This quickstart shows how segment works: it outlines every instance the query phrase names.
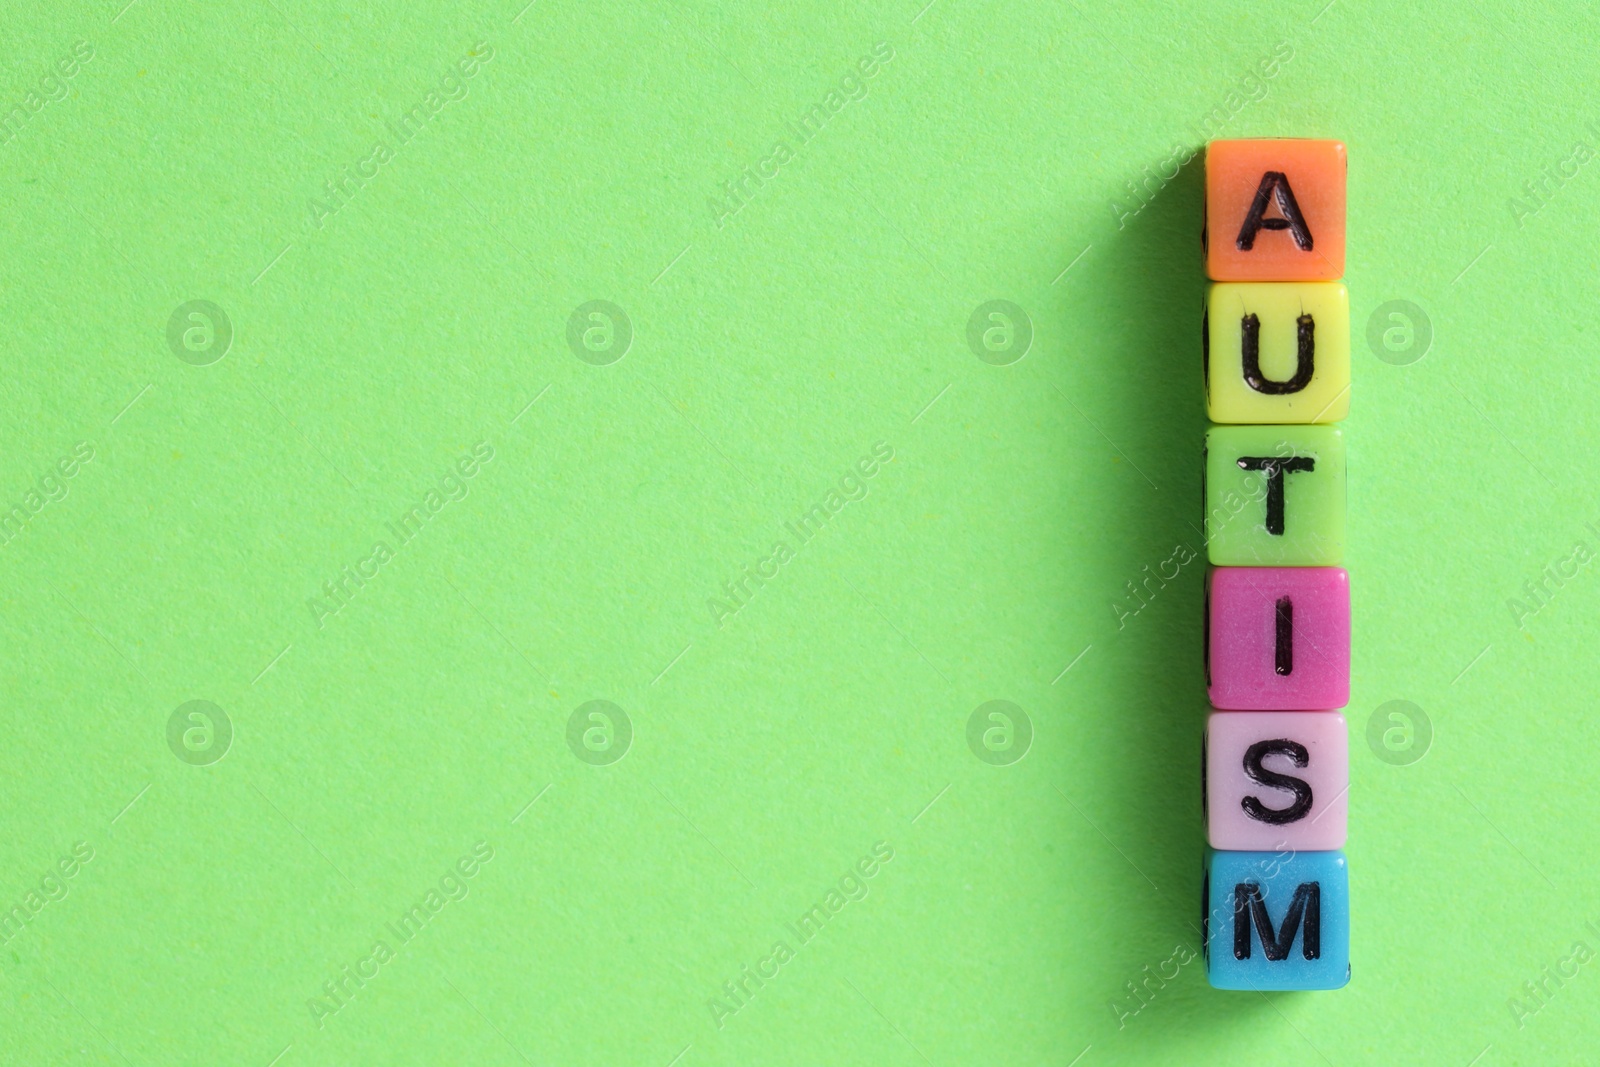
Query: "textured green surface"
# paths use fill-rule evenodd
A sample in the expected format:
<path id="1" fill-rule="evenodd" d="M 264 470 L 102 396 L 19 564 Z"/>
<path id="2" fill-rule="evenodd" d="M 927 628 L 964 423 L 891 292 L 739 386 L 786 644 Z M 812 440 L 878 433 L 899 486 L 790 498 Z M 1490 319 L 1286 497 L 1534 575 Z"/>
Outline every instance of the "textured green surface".
<path id="1" fill-rule="evenodd" d="M 0 104 L 22 108 L 0 147 L 0 312 L 7 348 L 0 499 L 27 518 L 0 550 L 0 656 L 7 693 L 0 752 L 0 898 L 29 916 L 0 946 L 0 1061 L 22 1064 L 959 1064 L 1570 1063 L 1593 1057 L 1600 966 L 1573 958 L 1561 987 L 1540 973 L 1600 940 L 1594 643 L 1600 212 L 1594 10 L 1575 4 L 1410 9 L 1346 0 L 1277 6 L 970 3 L 716 5 L 179 3 L 66 3 L 6 9 Z M 1211 991 L 1194 959 L 1199 865 L 1201 298 L 1199 145 L 1212 134 L 1340 136 L 1350 147 L 1349 273 L 1356 386 L 1348 429 L 1355 630 L 1350 844 L 1354 979 L 1338 994 L 1260 996 Z M 1138 1012 L 1124 983 L 1178 971 Z M 830 917 L 808 941 L 790 929 L 816 904 Z"/>
<path id="2" fill-rule="evenodd" d="M 1217 566 L 1332 566 L 1342 564 L 1347 534 L 1347 461 L 1341 425 L 1292 425 L 1288 426 L 1213 426 L 1205 435 L 1205 526 L 1208 561 Z M 1277 488 L 1281 527 L 1275 533 L 1267 527 L 1274 482 Z M 1275 475 L 1263 468 L 1263 461 L 1279 464 Z M 1242 469 L 1241 459 L 1251 464 Z"/>

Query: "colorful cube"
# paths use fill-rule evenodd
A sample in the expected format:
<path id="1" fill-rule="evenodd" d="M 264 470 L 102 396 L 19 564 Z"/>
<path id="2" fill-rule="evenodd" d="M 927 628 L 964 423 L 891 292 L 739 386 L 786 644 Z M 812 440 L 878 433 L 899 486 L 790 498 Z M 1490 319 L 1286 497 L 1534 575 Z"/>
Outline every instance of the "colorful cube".
<path id="1" fill-rule="evenodd" d="M 1302 424 L 1340 421 L 1348 415 L 1350 376 L 1350 334 L 1348 290 L 1340 282 L 1214 283 L 1209 291 L 1203 325 L 1203 358 L 1207 411 L 1212 422 L 1240 424 Z"/>
<path id="2" fill-rule="evenodd" d="M 1349 890 L 1346 857 L 1341 851 L 1206 851 L 1202 897 L 1202 941 L 1209 983 L 1217 989 L 1254 991 L 1337 989 L 1349 982 Z"/>
<path id="3" fill-rule="evenodd" d="M 1347 723 L 1338 712 L 1240 712 L 1211 712 L 1206 725 L 1203 794 L 1208 843 L 1215 849 L 1250 851 L 1326 851 L 1345 846 L 1349 768 Z"/>
<path id="4" fill-rule="evenodd" d="M 1346 523 L 1346 472 L 1343 430 L 1337 426 L 1306 425 L 1302 426 L 1214 426 L 1206 435 L 1204 474 L 1205 528 L 1210 563 L 1220 566 L 1330 566 L 1343 563 Z"/>
<path id="5" fill-rule="evenodd" d="M 1349 297 L 1343 283 L 1347 168 L 1343 143 L 1329 140 L 1268 139 L 1211 142 L 1206 153 L 1204 248 L 1210 285 L 1202 324 L 1202 364 L 1209 429 L 1202 467 L 1208 573 L 1203 641 L 1210 703 L 1202 759 L 1203 812 L 1209 846 L 1205 859 L 1202 942 L 1209 981 L 1215 988 L 1260 991 L 1340 988 L 1349 981 L 1349 888 L 1344 854 L 1349 786 L 1348 725 L 1338 710 L 1350 699 L 1350 609 L 1347 573 L 1341 568 L 1346 540 L 1346 454 L 1340 421 L 1348 415 L 1351 371 Z"/>
<path id="6" fill-rule="evenodd" d="M 1344 144 L 1331 140 L 1289 139 L 1216 140 L 1207 147 L 1205 171 L 1205 236 L 1207 276 L 1217 281 L 1290 281 L 1339 279 L 1344 274 L 1347 164 Z"/>
<path id="7" fill-rule="evenodd" d="M 1335 711 L 1349 703 L 1350 608 L 1347 572 L 1338 567 L 1290 567 L 1276 568 L 1224 567 L 1213 569 L 1208 578 L 1206 614 L 1206 666 L 1210 703 L 1219 710 Z"/>

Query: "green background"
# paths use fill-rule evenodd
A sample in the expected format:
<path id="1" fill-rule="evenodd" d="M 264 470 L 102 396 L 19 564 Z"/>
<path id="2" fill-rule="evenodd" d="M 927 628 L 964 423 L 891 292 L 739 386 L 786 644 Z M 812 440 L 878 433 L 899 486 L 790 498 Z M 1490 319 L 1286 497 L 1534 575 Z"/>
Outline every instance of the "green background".
<path id="1" fill-rule="evenodd" d="M 23 109 L 0 149 L 0 314 L 7 345 L 0 499 L 28 520 L 1 550 L 0 903 L 30 916 L 0 949 L 0 1051 L 14 1064 L 636 1063 L 667 1064 L 1564 1063 L 1593 1055 L 1600 963 L 1558 985 L 1540 973 L 1600 938 L 1594 758 L 1595 488 L 1600 171 L 1574 144 L 1600 140 L 1594 59 L 1600 16 L 1584 5 L 1474 5 L 1440 13 L 1345 0 L 1279 6 L 975 2 L 725 5 L 179 3 L 68 2 L 7 7 L 0 106 Z M 1354 620 L 1351 822 L 1354 981 L 1338 994 L 1219 994 L 1191 961 L 1137 1011 L 1126 986 L 1198 946 L 1201 559 L 1140 606 L 1126 590 L 1185 546 L 1200 556 L 1200 161 L 1156 173 L 1215 134 L 1336 136 L 1348 142 L 1354 394 L 1348 427 Z M 368 564 L 394 522 L 480 441 L 494 453 L 390 560 Z M 787 929 L 881 842 L 894 856 L 803 946 Z M 617 356 L 568 345 L 573 310 L 598 299 L 625 311 L 632 338 Z M 405 945 L 385 932 L 482 841 L 493 854 Z M 894 452 L 807 543 L 785 530 L 881 443 Z M 893 57 L 805 144 L 790 131 L 882 42 Z M 190 300 L 212 300 L 232 327 L 194 352 L 168 342 L 168 319 Z M 1374 713 L 1401 699 L 1432 721 L 1399 753 L 1364 742 Z M 393 956 L 333 1014 L 307 1004 L 387 937 Z M 968 319 L 990 299 L 1020 306 L 1008 351 L 969 346 Z M 614 701 L 609 750 L 568 744 L 568 719 L 592 699 Z M 731 1015 L 711 1003 L 783 940 L 792 956 Z M 214 701 L 213 732 L 168 745 L 169 720 L 188 700 Z M 378 569 L 334 614 L 307 606 L 346 566 Z M 426 99 L 479 41 L 493 53 L 434 115 Z M 746 567 L 774 572 L 734 613 L 707 607 Z M 45 879 L 80 841 L 94 854 L 44 903 Z M 79 40 L 94 50 L 69 78 L 31 91 Z M 388 125 L 421 104 L 428 121 L 401 147 Z M 67 480 L 43 479 L 82 441 L 94 455 Z M 765 165 L 734 214 L 723 185 Z M 361 167 L 335 212 L 309 203 Z"/>

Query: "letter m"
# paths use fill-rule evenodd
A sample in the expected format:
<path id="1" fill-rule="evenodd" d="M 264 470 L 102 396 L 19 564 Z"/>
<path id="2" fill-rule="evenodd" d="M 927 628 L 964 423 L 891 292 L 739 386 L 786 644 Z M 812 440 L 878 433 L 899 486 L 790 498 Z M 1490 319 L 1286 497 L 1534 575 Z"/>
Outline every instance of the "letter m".
<path id="1" fill-rule="evenodd" d="M 1279 929 L 1275 931 L 1258 883 L 1240 883 L 1236 885 L 1234 899 L 1234 957 L 1240 961 L 1251 957 L 1252 926 L 1261 939 L 1263 951 L 1269 961 L 1281 961 L 1287 959 L 1297 934 L 1303 926 L 1302 947 L 1304 959 L 1311 960 L 1320 958 L 1320 884 L 1313 881 L 1298 885 Z"/>

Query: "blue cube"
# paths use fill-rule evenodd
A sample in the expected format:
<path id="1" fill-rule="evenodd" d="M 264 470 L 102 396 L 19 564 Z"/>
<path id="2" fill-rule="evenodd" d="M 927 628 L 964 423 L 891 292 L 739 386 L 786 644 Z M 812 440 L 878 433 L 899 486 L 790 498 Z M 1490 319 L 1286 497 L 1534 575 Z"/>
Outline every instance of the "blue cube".
<path id="1" fill-rule="evenodd" d="M 1342 851 L 1268 852 L 1207 850 L 1202 898 L 1202 935 L 1208 978 L 1213 988 L 1256 991 L 1337 989 L 1349 981 L 1349 893 L 1346 857 Z"/>

